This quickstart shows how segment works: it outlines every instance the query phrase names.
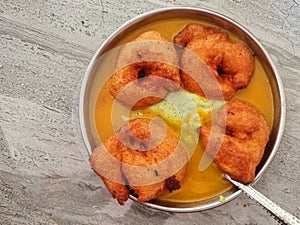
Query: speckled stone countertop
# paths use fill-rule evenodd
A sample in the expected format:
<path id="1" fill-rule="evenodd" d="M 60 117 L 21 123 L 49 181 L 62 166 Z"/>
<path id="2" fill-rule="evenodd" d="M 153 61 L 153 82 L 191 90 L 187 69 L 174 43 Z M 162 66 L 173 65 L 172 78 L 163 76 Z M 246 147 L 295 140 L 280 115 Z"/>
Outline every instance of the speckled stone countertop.
<path id="1" fill-rule="evenodd" d="M 122 208 L 111 198 L 100 179 L 95 175 L 81 154 L 82 143 L 77 140 L 76 114 L 80 84 L 90 59 L 103 40 L 128 19 L 153 9 L 175 6 L 187 6 L 211 9 L 221 13 L 239 22 L 255 35 L 271 55 L 282 78 L 286 96 L 286 126 L 280 146 L 274 160 L 254 187 L 294 215 L 300 217 L 300 113 L 300 0 L 277 1 L 273 0 L 252 0 L 248 1 L 234 0 L 199 0 L 152 0 L 148 1 L 68 0 L 35 1 L 25 0 L 2 0 L 0 4 L 0 224 L 160 224 L 273 224 L 277 223 L 260 207 L 243 195 L 220 207 L 198 213 L 168 213 L 147 208 L 129 200 Z"/>

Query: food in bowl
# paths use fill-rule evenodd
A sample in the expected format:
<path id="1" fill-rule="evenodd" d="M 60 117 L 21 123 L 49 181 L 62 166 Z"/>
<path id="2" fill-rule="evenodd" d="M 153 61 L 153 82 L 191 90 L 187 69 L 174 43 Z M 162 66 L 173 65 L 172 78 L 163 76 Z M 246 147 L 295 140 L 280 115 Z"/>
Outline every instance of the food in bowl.
<path id="1" fill-rule="evenodd" d="M 116 71 L 116 64 L 119 53 L 119 47 L 134 40 L 143 33 L 149 31 L 157 31 L 171 43 L 176 34 L 186 26 L 194 23 L 212 27 L 228 32 L 230 41 L 244 43 L 250 50 L 254 58 L 253 74 L 247 87 L 237 91 L 230 101 L 241 101 L 250 105 L 264 116 L 271 131 L 269 140 L 260 163 L 256 168 L 254 184 L 260 178 L 276 154 L 283 133 L 285 117 L 285 103 L 283 87 L 280 77 L 270 57 L 264 48 L 252 34 L 239 24 L 231 19 L 216 12 L 204 9 L 183 7 L 174 7 L 155 10 L 148 12 L 128 21 L 107 38 L 97 50 L 88 67 L 82 82 L 79 103 L 79 118 L 82 137 L 86 148 L 82 149 L 83 157 L 88 159 L 94 149 L 101 145 L 119 129 L 125 122 L 137 117 L 146 117 L 151 119 L 155 117 L 162 118 L 166 125 L 179 134 L 184 133 L 182 142 L 191 144 L 191 148 L 186 148 L 188 155 L 188 163 L 185 178 L 180 184 L 180 189 L 162 195 L 152 200 L 144 202 L 139 201 L 140 204 L 153 208 L 173 212 L 194 212 L 209 209 L 224 204 L 242 193 L 223 178 L 223 173 L 215 163 L 211 163 L 212 159 L 205 151 L 202 141 L 199 137 L 199 128 L 210 124 L 216 114 L 229 101 L 219 100 L 210 100 L 185 90 L 181 86 L 178 90 L 169 92 L 160 102 L 147 107 L 130 110 L 114 98 L 110 93 L 108 86 L 108 80 Z M 129 192 L 129 196 L 133 201 L 138 201 L 137 196 Z"/>
<path id="2" fill-rule="evenodd" d="M 250 81 L 253 74 L 253 67 L 254 59 L 248 47 L 241 42 L 234 42 L 230 40 L 228 32 L 222 31 L 216 27 L 206 26 L 194 23 L 193 24 L 189 24 L 180 31 L 173 39 L 174 43 L 184 47 L 180 60 L 181 68 L 181 77 L 184 88 L 189 91 L 210 98 L 219 98 L 229 100 L 234 96 L 237 91 L 246 87 Z M 210 69 L 218 82 L 218 86 L 211 82 L 211 78 L 209 75 L 206 79 L 206 73 L 202 73 L 202 71 L 195 71 L 198 65 L 195 65 L 194 58 L 191 54 L 191 52 L 203 60 Z M 206 89 L 204 93 L 202 88 L 198 86 L 199 82 Z M 195 73 L 194 78 L 190 75 Z M 221 88 L 221 93 L 217 90 Z"/>
<path id="3" fill-rule="evenodd" d="M 226 116 L 225 127 L 221 117 L 218 117 L 215 125 L 217 128 L 213 134 L 211 124 L 200 127 L 200 135 L 207 152 L 213 157 L 215 162 L 222 171 L 228 174 L 231 178 L 246 184 L 254 181 L 256 168 L 262 157 L 267 143 L 269 139 L 270 129 L 263 115 L 253 107 L 240 101 L 231 101 L 225 105 L 225 109 Z M 221 137 L 222 137 L 221 145 L 218 149 L 214 148 L 214 141 Z M 210 141 L 212 147 L 207 147 Z"/>
<path id="4" fill-rule="evenodd" d="M 153 200 L 169 202 L 192 202 L 210 198 L 220 194 L 231 188 L 230 184 L 222 178 L 223 171 L 245 183 L 252 182 L 255 175 L 255 168 L 259 163 L 268 139 L 272 120 L 273 110 L 271 89 L 265 73 L 259 61 L 253 57 L 250 49 L 235 36 L 229 32 L 209 25 L 204 25 L 199 21 L 191 23 L 183 18 L 174 23 L 175 30 L 166 37 L 160 33 L 162 30 L 151 31 L 150 29 L 143 32 L 136 30 L 137 36 L 129 40 L 125 38 L 119 43 L 126 44 L 121 46 L 115 65 L 117 70 L 109 79 L 99 93 L 95 109 L 95 116 L 97 131 L 103 143 L 93 151 L 90 160 L 93 169 L 103 180 L 113 197 L 117 198 L 119 204 L 124 204 L 130 193 L 140 201 L 146 201 Z M 242 162 L 248 160 L 248 156 L 252 154 L 260 155 L 253 161 L 251 169 L 245 176 L 237 176 L 233 171 L 241 172 L 238 164 L 228 164 L 226 170 L 222 159 L 216 155 L 216 163 L 212 163 L 204 171 L 199 171 L 200 158 L 210 162 L 212 160 L 204 154 L 209 138 L 207 130 L 211 128 L 214 115 L 220 115 L 223 105 L 231 106 L 231 101 L 248 102 L 240 103 L 246 110 L 236 112 L 247 115 L 247 109 L 254 111 L 264 125 L 265 139 L 260 144 L 258 149 L 253 148 L 246 154 L 239 154 L 243 145 L 236 147 L 238 160 Z M 131 169 L 123 169 L 124 165 L 130 164 L 124 156 L 130 154 L 130 162 L 135 162 L 140 166 L 146 168 L 154 163 L 159 163 L 158 159 L 143 163 L 147 157 L 153 158 L 157 149 L 153 148 L 140 149 L 132 144 L 141 143 L 132 138 L 130 129 L 125 132 L 125 139 L 135 140 L 123 145 L 116 135 L 128 124 L 135 122 L 139 128 L 139 132 L 146 132 L 150 120 L 157 116 L 164 119 L 168 130 L 172 130 L 178 136 L 185 132 L 182 137 L 187 157 L 180 157 L 173 161 L 174 166 L 179 162 L 182 167 L 172 171 L 161 177 L 159 182 L 148 183 L 148 178 L 157 174 L 165 174 L 164 170 L 169 171 L 173 164 L 166 164 L 162 171 L 155 169 L 143 170 L 143 175 L 136 172 L 130 173 Z M 197 32 L 193 32 L 193 37 L 184 43 L 185 47 L 182 51 L 181 46 L 177 46 L 178 54 L 174 57 L 173 46 L 160 44 L 173 39 L 180 45 L 182 41 L 179 37 L 188 27 L 196 27 L 208 32 L 204 38 L 197 36 Z M 180 116 L 170 113 L 170 108 L 167 104 L 168 96 L 175 95 L 177 107 L 182 103 L 181 93 L 189 98 L 195 108 L 181 107 Z M 212 76 L 212 81 L 206 79 L 204 84 L 197 80 L 197 74 L 191 80 L 187 71 L 193 72 L 195 62 L 199 62 L 194 68 L 201 68 L 201 74 Z M 209 44 L 214 51 L 211 57 L 202 58 L 201 47 L 205 48 L 207 54 L 209 49 L 205 44 Z M 103 156 L 105 149 L 118 161 L 113 163 L 106 163 Z M 230 146 L 223 145 L 221 138 L 218 143 L 221 148 L 220 154 L 227 156 Z M 187 48 L 197 56 L 193 63 L 189 63 Z M 254 92 L 261 95 L 270 103 L 266 105 L 255 97 Z M 117 119 L 111 117 L 114 103 L 119 106 L 116 115 Z M 168 156 L 176 149 L 177 145 L 173 145 L 164 153 Z M 135 176 L 146 183 L 132 184 L 132 180 L 139 180 Z M 230 46 L 234 51 L 234 58 L 230 58 Z M 249 133 L 245 131 L 251 141 L 256 142 Z M 156 79 L 150 79 L 155 76 L 162 78 L 158 83 Z M 199 87 L 205 86 L 209 81 L 209 88 L 205 87 L 199 91 Z M 146 40 L 147 45 L 135 45 Z M 220 50 L 223 46 L 227 50 L 226 54 Z M 182 66 L 180 72 L 176 67 L 178 63 Z M 105 178 L 109 173 L 113 173 L 110 179 Z M 167 188 L 170 181 L 175 187 Z M 158 57 L 169 55 L 166 60 Z M 125 94 L 118 97 L 124 88 Z M 198 87 L 195 92 L 190 86 Z M 182 80 L 183 88 L 178 87 Z M 234 135 L 224 133 L 226 137 Z M 160 48 L 156 46 L 157 42 L 151 41 L 158 41 Z M 227 70 L 228 61 L 231 67 Z M 128 47 L 132 42 L 134 47 Z M 179 120 L 187 117 L 186 121 Z M 234 74 L 227 74 L 233 70 Z M 107 120 L 105 126 L 103 120 Z M 144 124 L 144 120 L 149 121 Z"/>
<path id="5" fill-rule="evenodd" d="M 179 62 L 177 53 L 175 47 L 164 37 L 158 31 L 148 31 L 141 34 L 132 41 L 121 47 L 116 64 L 116 73 L 112 75 L 109 81 L 109 88 L 110 92 L 117 100 L 130 107 L 137 108 L 143 108 L 156 103 L 166 96 L 169 91 L 176 90 L 180 85 Z M 135 101 L 137 96 L 141 96 L 142 95 L 146 95 L 138 101 Z M 164 79 L 151 79 L 156 77 L 166 78 Z"/>
<path id="6" fill-rule="evenodd" d="M 157 197 L 165 193 L 171 192 L 180 188 L 180 185 L 184 178 L 187 170 L 187 152 L 179 143 L 179 139 L 172 129 L 163 127 L 157 122 L 144 118 L 136 118 L 130 120 L 127 124 L 123 125 L 114 135 L 110 137 L 101 145 L 94 150 L 90 158 L 91 165 L 95 172 L 101 177 L 112 196 L 118 200 L 119 204 L 123 205 L 125 201 L 129 198 L 129 191 L 137 196 L 138 201 L 148 201 Z"/>

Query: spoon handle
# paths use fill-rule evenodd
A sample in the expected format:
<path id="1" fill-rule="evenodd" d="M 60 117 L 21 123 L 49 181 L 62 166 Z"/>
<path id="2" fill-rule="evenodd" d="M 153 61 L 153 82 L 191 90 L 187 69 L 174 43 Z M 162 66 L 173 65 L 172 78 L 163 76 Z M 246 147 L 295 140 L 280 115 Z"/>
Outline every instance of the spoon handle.
<path id="1" fill-rule="evenodd" d="M 296 217 L 292 215 L 273 202 L 265 196 L 250 186 L 247 186 L 241 183 L 231 179 L 229 175 L 225 174 L 225 178 L 227 179 L 236 186 L 249 196 L 251 198 L 255 200 L 266 209 L 274 216 L 276 220 L 282 224 L 293 225 L 300 225 L 300 220 Z"/>

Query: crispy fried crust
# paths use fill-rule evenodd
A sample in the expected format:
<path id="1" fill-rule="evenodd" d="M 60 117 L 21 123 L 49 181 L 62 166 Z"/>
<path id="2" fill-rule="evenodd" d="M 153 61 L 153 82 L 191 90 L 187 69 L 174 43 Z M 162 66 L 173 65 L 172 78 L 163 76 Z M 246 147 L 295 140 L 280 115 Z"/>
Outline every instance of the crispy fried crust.
<path id="1" fill-rule="evenodd" d="M 176 44 L 183 47 L 187 46 L 188 43 L 194 39 L 197 38 L 205 39 L 206 38 L 212 34 L 216 34 L 220 35 L 219 37 L 223 39 L 227 39 L 228 33 L 226 32 L 224 32 L 217 28 L 213 27 L 204 26 L 200 24 L 191 23 L 191 24 L 186 25 L 179 33 L 174 36 L 173 41 Z"/>
<path id="2" fill-rule="evenodd" d="M 125 180 L 122 173 L 121 168 L 121 158 L 120 149 L 121 147 L 118 140 L 115 136 L 111 136 L 101 145 L 93 150 L 93 152 L 89 160 L 92 168 L 99 175 L 103 181 L 106 187 L 111 194 L 113 198 L 116 198 L 120 205 L 123 205 L 127 200 L 129 196 L 129 192 L 127 187 L 125 185 Z"/>
<path id="3" fill-rule="evenodd" d="M 174 37 L 173 41 L 181 45 L 186 46 L 182 53 L 180 61 L 181 67 L 181 77 L 184 88 L 190 92 L 195 93 L 204 97 L 218 99 L 223 98 L 227 100 L 231 99 L 239 89 L 246 88 L 251 79 L 254 65 L 254 59 L 248 47 L 242 43 L 235 43 L 229 40 L 228 34 L 216 28 L 193 24 L 186 27 Z M 199 64 L 202 60 L 209 68 L 212 73 L 209 77 L 206 70 L 199 68 Z"/>
<path id="4" fill-rule="evenodd" d="M 116 64 L 116 72 L 109 81 L 109 90 L 112 95 L 125 105 L 133 106 L 135 108 L 143 108 L 156 103 L 160 101 L 169 91 L 178 89 L 180 86 L 179 61 L 175 47 L 164 37 L 159 33 L 155 31 L 147 31 L 139 36 L 134 40 L 121 47 L 121 49 Z M 142 93 L 145 97 L 139 100 L 138 101 L 137 96 L 141 96 Z M 162 79 L 154 79 L 156 78 L 164 78 Z"/>
<path id="5" fill-rule="evenodd" d="M 90 158 L 90 162 L 93 169 L 102 179 L 107 188 L 110 192 L 113 198 L 116 198 L 121 205 L 128 199 L 129 193 L 129 189 L 137 195 L 139 201 L 147 201 L 155 198 L 162 194 L 167 193 L 180 188 L 180 185 L 184 178 L 187 170 L 188 157 L 184 148 L 179 144 L 179 140 L 170 128 L 166 130 L 155 122 L 150 124 L 150 119 L 131 119 L 128 124 L 123 126 L 117 131 L 116 135 L 109 138 L 99 147 L 94 150 Z"/>
<path id="6" fill-rule="evenodd" d="M 264 117 L 255 109 L 249 105 L 238 101 L 234 101 L 226 104 L 226 120 L 225 135 L 222 141 L 220 149 L 205 149 L 209 154 L 214 155 L 216 151 L 217 153 L 214 159 L 219 168 L 223 171 L 228 174 L 234 179 L 244 183 L 248 183 L 253 181 L 255 177 L 255 170 L 263 155 L 267 143 L 269 139 L 270 129 Z M 222 134 L 216 132 L 211 135 L 212 125 L 207 125 L 200 128 L 200 135 L 204 146 L 207 147 L 209 142 L 218 139 L 216 138 Z M 220 129 L 215 129 L 221 132 L 222 128 L 224 125 L 221 120 L 217 120 L 215 126 Z"/>

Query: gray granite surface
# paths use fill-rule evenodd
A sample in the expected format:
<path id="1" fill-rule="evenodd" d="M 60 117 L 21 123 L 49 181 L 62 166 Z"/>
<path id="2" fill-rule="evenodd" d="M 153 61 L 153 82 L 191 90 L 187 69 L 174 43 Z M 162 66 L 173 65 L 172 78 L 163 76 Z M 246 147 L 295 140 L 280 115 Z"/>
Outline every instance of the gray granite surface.
<path id="1" fill-rule="evenodd" d="M 125 21 L 147 11 L 163 7 L 178 6 L 190 6 L 215 10 L 237 21 L 253 33 L 270 53 L 282 78 L 286 96 L 286 106 L 287 110 L 286 127 L 280 146 L 274 160 L 261 178 L 254 187 L 296 216 L 300 217 L 300 93 L 300 0 L 252 0 L 248 1 L 236 0 L 180 0 L 119 1 L 97 0 L 1 0 L 0 5 L 0 224 L 173 224 L 236 224 L 240 225 L 277 224 L 261 207 L 243 195 L 220 207 L 202 212 L 181 214 L 163 212 L 147 208 L 129 200 L 122 208 L 111 198 L 101 181 L 91 170 L 81 153 L 83 146 L 78 139 L 77 113 L 78 109 L 78 93 L 81 81 L 90 59 L 103 40 Z"/>

